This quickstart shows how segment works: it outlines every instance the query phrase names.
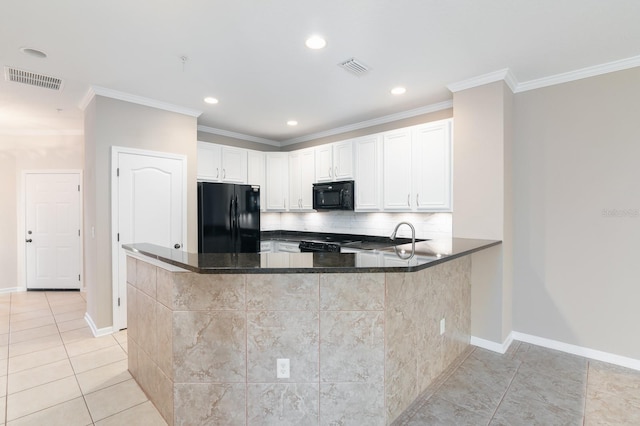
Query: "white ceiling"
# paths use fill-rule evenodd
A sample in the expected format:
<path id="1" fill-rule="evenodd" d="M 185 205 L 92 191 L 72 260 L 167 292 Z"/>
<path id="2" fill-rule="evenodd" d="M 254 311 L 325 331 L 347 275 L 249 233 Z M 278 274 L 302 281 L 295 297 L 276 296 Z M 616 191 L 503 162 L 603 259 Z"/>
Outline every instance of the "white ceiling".
<path id="1" fill-rule="evenodd" d="M 640 55 L 640 0 L 331 0 L 319 1 L 297 0 L 109 0 L 28 0 L 6 2 L 0 17 L 0 54 L 3 64 L 64 79 L 62 92 L 0 81 L 0 133 L 80 133 L 83 127 L 80 103 L 92 85 L 202 111 L 197 124 L 275 141 L 287 140 L 450 100 L 449 84 L 508 68 L 521 83 Z M 356 77 L 336 65 L 354 56 L 372 68 L 368 76 Z M 304 47 L 305 38 L 315 33 L 325 36 L 328 46 L 315 52 Z M 21 46 L 39 49 L 49 54 L 45 60 L 20 53 Z M 388 91 L 397 84 L 407 87 L 407 94 L 393 97 Z M 212 95 L 221 101 L 216 105 L 204 104 L 203 97 Z M 300 123 L 296 128 L 285 125 L 292 118 Z M 181 56 L 189 57 L 183 66 Z"/>

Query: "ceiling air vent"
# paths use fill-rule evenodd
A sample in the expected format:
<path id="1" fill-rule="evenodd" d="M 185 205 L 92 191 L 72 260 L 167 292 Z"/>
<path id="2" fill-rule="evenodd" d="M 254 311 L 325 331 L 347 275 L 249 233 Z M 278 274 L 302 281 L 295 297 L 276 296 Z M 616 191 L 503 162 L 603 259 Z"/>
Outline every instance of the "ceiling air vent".
<path id="1" fill-rule="evenodd" d="M 61 90 L 63 81 L 58 78 L 23 70 L 5 66 L 5 77 L 6 81 L 21 83 L 43 88 L 55 90 Z"/>
<path id="2" fill-rule="evenodd" d="M 355 58 L 351 58 L 337 65 L 357 76 L 361 76 L 364 75 L 370 71 L 369 67 Z"/>

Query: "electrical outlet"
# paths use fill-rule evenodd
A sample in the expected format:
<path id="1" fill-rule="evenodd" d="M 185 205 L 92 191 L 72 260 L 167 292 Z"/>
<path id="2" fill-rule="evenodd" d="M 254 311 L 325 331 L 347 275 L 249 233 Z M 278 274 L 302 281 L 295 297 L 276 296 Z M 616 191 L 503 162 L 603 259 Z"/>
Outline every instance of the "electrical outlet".
<path id="1" fill-rule="evenodd" d="M 290 378 L 290 360 L 288 359 L 277 359 L 277 370 L 276 377 L 279 378 Z"/>
<path id="2" fill-rule="evenodd" d="M 440 322 L 440 335 L 443 335 L 445 332 L 445 318 L 442 318 Z"/>

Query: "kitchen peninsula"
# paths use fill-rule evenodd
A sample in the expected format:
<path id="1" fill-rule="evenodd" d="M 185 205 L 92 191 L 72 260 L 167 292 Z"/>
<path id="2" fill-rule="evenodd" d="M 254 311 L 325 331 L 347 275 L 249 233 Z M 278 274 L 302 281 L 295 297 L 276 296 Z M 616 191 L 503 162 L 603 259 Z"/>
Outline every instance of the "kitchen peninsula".
<path id="1" fill-rule="evenodd" d="M 381 250 L 352 253 L 286 253 L 194 254 L 147 244 L 126 244 L 129 370 L 170 425 L 226 424 L 231 425 L 273 424 L 282 425 L 355 424 L 388 425 L 468 347 L 470 335 L 471 253 L 497 245 L 499 241 L 448 239 L 417 242 L 414 255 L 409 260 L 411 244 Z M 275 371 L 279 359 L 287 359 L 290 367 Z"/>

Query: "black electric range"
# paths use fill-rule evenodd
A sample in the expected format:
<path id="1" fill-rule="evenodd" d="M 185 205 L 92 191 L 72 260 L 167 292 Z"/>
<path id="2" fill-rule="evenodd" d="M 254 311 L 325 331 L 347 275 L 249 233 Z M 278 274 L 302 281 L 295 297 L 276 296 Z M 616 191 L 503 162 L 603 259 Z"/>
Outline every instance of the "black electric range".
<path id="1" fill-rule="evenodd" d="M 356 243 L 360 241 L 348 238 L 342 238 L 338 236 L 332 236 L 326 238 L 322 240 L 302 240 L 299 244 L 299 248 L 301 252 L 325 252 L 340 253 L 343 245 Z"/>

